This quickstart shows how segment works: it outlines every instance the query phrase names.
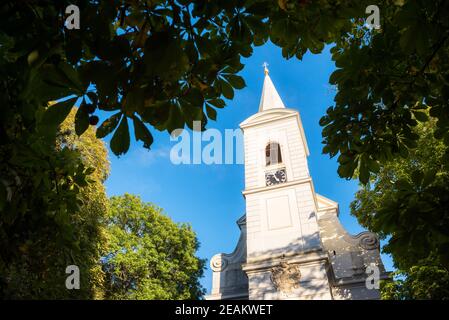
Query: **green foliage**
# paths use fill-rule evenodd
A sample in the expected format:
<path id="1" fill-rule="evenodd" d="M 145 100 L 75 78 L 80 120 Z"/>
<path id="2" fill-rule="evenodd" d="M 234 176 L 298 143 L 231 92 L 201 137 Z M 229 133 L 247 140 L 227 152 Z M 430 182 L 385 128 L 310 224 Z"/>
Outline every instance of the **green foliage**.
<path id="1" fill-rule="evenodd" d="M 0 257 L 0 297 L 4 299 L 78 299 L 101 298 L 104 275 L 98 262 L 106 240 L 100 221 L 108 209 L 103 182 L 109 173 L 109 165 L 105 145 L 97 140 L 94 129 L 90 128 L 80 138 L 75 134 L 74 121 L 76 112 L 74 108 L 59 128 L 56 143 L 50 146 L 37 139 L 35 143 L 24 149 L 15 148 L 6 163 L 2 163 L 2 169 L 15 175 L 11 177 L 15 183 L 6 187 L 10 199 L 3 204 L 0 222 L 0 245 L 2 249 Z M 80 269 L 80 290 L 67 290 L 65 286 L 66 266 L 76 264 Z M 48 107 L 48 115 L 57 105 Z M 45 148 L 46 154 L 40 148 Z"/>
<path id="2" fill-rule="evenodd" d="M 419 122 L 428 122 L 428 112 L 438 120 L 436 135 L 439 139 L 444 139 L 446 146 L 449 145 L 449 29 L 449 3 L 445 1 L 406 1 L 384 1 L 380 5 L 381 30 L 370 30 L 363 26 L 364 20 L 353 20 L 353 29 L 336 40 L 336 46 L 331 49 L 337 68 L 330 77 L 330 83 L 337 87 L 334 106 L 330 107 L 320 123 L 323 127 L 323 133 L 325 148 L 323 152 L 333 156 L 340 154 L 339 163 L 339 173 L 341 177 L 350 178 L 357 176 L 362 183 L 367 183 L 371 174 L 377 174 L 379 164 L 386 163 L 399 155 L 406 158 L 410 150 L 416 148 L 419 136 L 413 132 Z"/>
<path id="3" fill-rule="evenodd" d="M 448 281 L 449 252 L 449 167 L 445 153 L 446 147 L 444 143 L 433 136 L 438 128 L 434 119 L 415 126 L 415 133 L 420 137 L 417 143 L 418 147 L 410 151 L 408 157 L 404 159 L 398 156 L 381 167 L 370 183 L 356 193 L 356 200 L 351 203 L 351 211 L 362 225 L 388 241 L 382 250 L 392 255 L 395 265 L 407 279 L 402 282 L 396 282 L 387 286 L 388 292 L 384 295 L 392 298 L 396 288 L 398 295 L 405 298 L 409 297 L 418 298 L 442 298 L 442 292 L 447 292 L 441 289 L 442 283 L 430 285 L 431 281 L 439 276 L 430 276 L 442 273 L 446 275 L 440 279 Z M 433 271 L 423 283 L 424 275 L 426 271 Z M 404 290 L 409 290 L 406 295 Z M 424 292 L 425 287 L 428 291 Z"/>
<path id="4" fill-rule="evenodd" d="M 406 272 L 397 272 L 397 279 L 394 281 L 381 282 L 381 298 L 387 300 L 404 300 L 415 299 L 426 300 L 430 299 L 437 300 L 449 300 L 449 274 L 448 270 L 436 265 L 434 260 L 430 259 L 429 260 L 427 265 L 427 261 L 423 261 L 417 265 L 412 267 Z"/>
<path id="5" fill-rule="evenodd" d="M 245 80 L 237 74 L 243 67 L 240 58 L 251 56 L 254 45 L 262 45 L 269 39 L 283 47 L 283 57 L 301 57 L 308 50 L 318 54 L 326 43 L 331 43 L 344 30 L 350 31 L 352 15 L 364 16 L 364 8 L 362 3 L 352 10 L 353 4 L 341 4 L 326 0 L 310 2 L 255 0 L 233 0 L 206 1 L 198 0 L 120 1 L 84 1 L 78 3 L 82 22 L 80 30 L 68 30 L 63 27 L 64 9 L 71 1 L 19 3 L 7 0 L 0 8 L 1 19 L 2 59 L 0 63 L 13 81 L 6 83 L 7 99 L 29 104 L 29 108 L 21 111 L 32 118 L 35 111 L 49 101 L 73 96 L 90 100 L 96 109 L 120 114 L 122 118 L 119 125 L 112 117 L 102 127 L 100 137 L 113 133 L 112 151 L 119 156 L 129 149 L 128 117 L 138 124 L 135 139 L 143 141 L 144 147 L 149 148 L 154 140 L 146 126 L 150 125 L 159 130 L 171 131 L 186 125 L 191 127 L 194 120 L 203 120 L 203 130 L 208 119 L 216 119 L 216 108 L 222 108 L 225 104 L 222 98 L 233 99 L 235 90 L 245 88 Z M 87 111 L 82 106 L 75 120 L 77 133 L 82 133 L 87 127 Z M 68 102 L 51 111 L 52 124 L 60 124 L 69 107 Z M 7 107 L 12 111 L 12 105 L 8 102 Z"/>
<path id="6" fill-rule="evenodd" d="M 118 155 L 129 149 L 128 117 L 139 124 L 134 138 L 143 141 L 144 147 L 150 148 L 153 140 L 147 124 L 159 130 L 172 130 L 186 125 L 192 127 L 193 120 L 202 120 L 204 128 L 208 119 L 216 119 L 216 108 L 224 107 L 224 98 L 233 99 L 235 90 L 245 87 L 245 81 L 236 74 L 244 67 L 239 58 L 251 56 L 253 46 L 262 45 L 269 39 L 281 48 L 284 58 L 296 57 L 301 59 L 306 52 L 320 53 L 325 44 L 334 44 L 332 55 L 338 69 L 329 78 L 338 89 L 334 104 L 322 119 L 325 152 L 333 156 L 341 154 L 339 173 L 342 177 L 352 178 L 355 172 L 365 184 L 372 173 L 377 173 L 379 164 L 387 161 L 397 154 L 406 156 L 410 148 L 416 147 L 417 138 L 412 129 L 418 122 L 428 120 L 423 110 L 429 109 L 432 116 L 438 119 L 438 137 L 449 142 L 448 71 L 449 4 L 445 1 L 383 1 L 380 5 L 382 30 L 371 30 L 364 26 L 367 15 L 364 10 L 371 2 L 367 0 L 338 2 L 327 0 L 312 1 L 222 0 L 205 2 L 198 0 L 122 1 L 84 1 L 79 3 L 83 22 L 80 31 L 63 29 L 63 11 L 70 1 L 19 3 L 8 0 L 1 8 L 1 27 L 3 79 L 16 79 L 3 82 L 6 94 L 3 98 L 8 110 L 18 110 L 21 115 L 33 118 L 35 111 L 50 100 L 72 96 L 89 98 L 97 109 L 121 114 L 122 120 L 118 123 L 111 117 L 102 127 L 100 137 L 113 133 L 112 151 Z M 86 113 L 82 109 L 76 120 L 78 134 L 86 129 Z M 11 100 L 25 104 L 26 108 L 13 108 Z M 65 109 L 54 120 L 59 121 Z"/>
<path id="7" fill-rule="evenodd" d="M 157 207 L 149 203 L 145 203 L 137 196 L 126 194 L 124 195 L 110 198 L 110 209 L 107 221 L 107 230 L 109 242 L 108 250 L 103 259 L 103 266 L 107 279 L 105 297 L 109 299 L 198 299 L 205 293 L 199 282 L 199 278 L 203 275 L 204 265 L 204 260 L 197 258 L 195 254 L 199 246 L 196 236 L 189 225 L 183 224 L 176 224 Z"/>

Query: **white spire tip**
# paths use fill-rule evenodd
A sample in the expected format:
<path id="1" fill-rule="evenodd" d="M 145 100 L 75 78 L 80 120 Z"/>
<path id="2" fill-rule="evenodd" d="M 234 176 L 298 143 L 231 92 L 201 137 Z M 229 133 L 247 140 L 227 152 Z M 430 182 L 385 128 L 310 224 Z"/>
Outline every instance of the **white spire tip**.
<path id="1" fill-rule="evenodd" d="M 262 65 L 264 68 L 264 73 L 266 76 L 269 72 L 268 67 L 269 64 L 266 62 L 265 61 Z"/>

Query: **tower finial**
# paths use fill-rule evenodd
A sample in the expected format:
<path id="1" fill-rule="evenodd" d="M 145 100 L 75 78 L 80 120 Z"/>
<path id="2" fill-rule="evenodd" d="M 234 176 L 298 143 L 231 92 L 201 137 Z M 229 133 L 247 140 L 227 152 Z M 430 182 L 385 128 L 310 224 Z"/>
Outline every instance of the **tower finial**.
<path id="1" fill-rule="evenodd" d="M 264 67 L 264 74 L 267 75 L 268 75 L 269 72 L 268 67 L 269 64 L 266 62 L 264 62 L 262 66 Z"/>
<path id="2" fill-rule="evenodd" d="M 259 112 L 265 111 L 269 109 L 281 108 L 285 108 L 285 107 L 269 75 L 268 76 L 269 71 L 267 67 L 269 63 L 264 62 L 262 66 L 264 67 L 264 71 L 265 75 L 263 83 L 262 94 L 259 106 Z"/>

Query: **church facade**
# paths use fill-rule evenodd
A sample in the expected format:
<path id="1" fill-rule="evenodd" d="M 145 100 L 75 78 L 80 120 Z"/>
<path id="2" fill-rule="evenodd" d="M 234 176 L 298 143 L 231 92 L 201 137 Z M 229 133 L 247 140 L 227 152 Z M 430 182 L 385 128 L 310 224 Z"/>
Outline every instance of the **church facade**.
<path id="1" fill-rule="evenodd" d="M 245 188 L 242 192 L 246 202 L 246 212 L 237 222 L 241 235 L 233 253 L 220 253 L 213 256 L 210 263 L 213 273 L 212 291 L 205 299 L 249 299 L 253 300 L 276 299 L 380 299 L 379 290 L 366 285 L 371 270 L 380 279 L 388 278 L 380 257 L 378 237 L 370 232 L 363 232 L 355 236 L 348 234 L 338 219 L 339 209 L 337 203 L 317 193 L 308 169 L 307 159 L 309 152 L 300 116 L 296 110 L 286 108 L 275 88 L 265 66 L 265 78 L 258 112 L 241 123 L 244 139 L 245 169 Z"/>

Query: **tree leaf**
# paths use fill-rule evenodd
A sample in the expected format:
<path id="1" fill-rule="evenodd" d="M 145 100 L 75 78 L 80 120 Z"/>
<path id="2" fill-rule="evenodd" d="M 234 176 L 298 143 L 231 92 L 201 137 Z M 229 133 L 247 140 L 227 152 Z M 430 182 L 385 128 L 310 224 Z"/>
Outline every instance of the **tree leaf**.
<path id="1" fill-rule="evenodd" d="M 425 171 L 422 183 L 422 186 L 425 187 L 429 186 L 435 179 L 435 178 L 437 171 L 436 169 L 429 169 Z"/>
<path id="2" fill-rule="evenodd" d="M 133 88 L 135 89 L 130 90 L 126 96 L 125 103 L 123 110 L 128 114 L 134 112 L 138 110 L 141 110 L 144 104 L 144 92 L 142 89 L 138 88 Z"/>
<path id="3" fill-rule="evenodd" d="M 234 96 L 234 92 L 232 86 L 226 81 L 222 79 L 220 79 L 219 82 L 221 87 L 222 93 L 224 97 L 230 100 L 232 100 Z"/>
<path id="4" fill-rule="evenodd" d="M 367 159 L 367 164 L 368 168 L 371 172 L 375 173 L 379 172 L 380 168 L 380 167 L 379 163 L 375 160 L 370 158 Z"/>
<path id="5" fill-rule="evenodd" d="M 348 162 L 339 166 L 337 171 L 340 177 L 349 179 L 352 178 L 355 168 L 355 166 L 353 162 L 351 161 L 349 162 Z"/>
<path id="6" fill-rule="evenodd" d="M 135 116 L 134 118 L 133 116 L 134 131 L 136 140 L 140 140 L 143 141 L 144 145 L 145 148 L 150 149 L 151 146 L 153 142 L 153 137 L 150 131 L 149 130 L 142 121 Z"/>
<path id="7" fill-rule="evenodd" d="M 183 98 L 183 100 L 187 101 L 189 103 L 193 106 L 197 107 L 201 107 L 202 106 L 204 102 L 204 98 L 200 90 L 196 88 L 190 88 L 188 92 Z"/>
<path id="8" fill-rule="evenodd" d="M 209 103 L 215 107 L 218 108 L 222 108 L 226 106 L 224 105 L 226 105 L 224 100 L 220 99 L 211 99 L 207 101 Z"/>
<path id="9" fill-rule="evenodd" d="M 87 95 L 91 101 L 95 106 L 96 108 L 98 105 L 98 97 L 96 93 L 91 91 L 92 92 L 87 92 Z"/>
<path id="10" fill-rule="evenodd" d="M 99 138 L 103 138 L 111 132 L 116 128 L 122 115 L 122 112 L 118 112 L 106 120 L 97 128 L 96 133 L 96 137 Z"/>
<path id="11" fill-rule="evenodd" d="M 365 161 L 361 161 L 360 163 L 359 172 L 359 179 L 361 183 L 366 184 L 369 182 L 370 174 L 370 172 L 367 166 Z"/>
<path id="12" fill-rule="evenodd" d="M 83 104 L 82 104 L 78 109 L 75 116 L 75 131 L 78 136 L 80 136 L 88 129 L 89 125 L 89 115 L 86 109 Z"/>
<path id="13" fill-rule="evenodd" d="M 68 64 L 69 63 L 62 62 L 58 64 L 58 68 L 61 72 L 62 70 L 63 75 L 67 78 L 68 82 L 72 88 L 77 90 L 79 94 L 83 94 L 85 90 L 78 74 L 78 71 Z"/>
<path id="14" fill-rule="evenodd" d="M 215 120 L 216 120 L 217 115 L 217 111 L 213 108 L 207 104 L 206 105 L 206 109 L 207 115 L 210 119 Z"/>
<path id="15" fill-rule="evenodd" d="M 246 85 L 244 79 L 240 76 L 230 74 L 232 75 L 225 75 L 225 77 L 234 88 L 239 89 L 243 89 Z"/>
<path id="16" fill-rule="evenodd" d="M 78 97 L 74 97 L 57 103 L 52 105 L 47 108 L 42 117 L 41 124 L 41 128 L 44 129 L 45 133 L 52 133 L 56 132 L 57 127 L 63 122 L 70 112 Z"/>
<path id="17" fill-rule="evenodd" d="M 326 116 L 321 117 L 319 121 L 319 125 L 321 126 L 325 126 L 329 124 L 330 123 L 330 119 L 329 117 L 325 115 Z"/>
<path id="18" fill-rule="evenodd" d="M 114 133 L 112 138 L 110 142 L 110 147 L 114 154 L 118 156 L 127 152 L 129 148 L 130 144 L 130 138 L 129 131 L 128 120 L 126 116 L 123 116 L 121 121 L 120 124 L 117 129 Z"/>
<path id="19" fill-rule="evenodd" d="M 429 120 L 429 118 L 427 114 L 428 113 L 417 111 L 413 111 L 413 114 L 417 120 L 421 122 L 425 122 Z"/>
<path id="20" fill-rule="evenodd" d="M 334 85 L 338 84 L 338 83 L 342 78 L 344 74 L 344 70 L 342 69 L 336 69 L 331 75 L 329 79 L 329 83 Z"/>

